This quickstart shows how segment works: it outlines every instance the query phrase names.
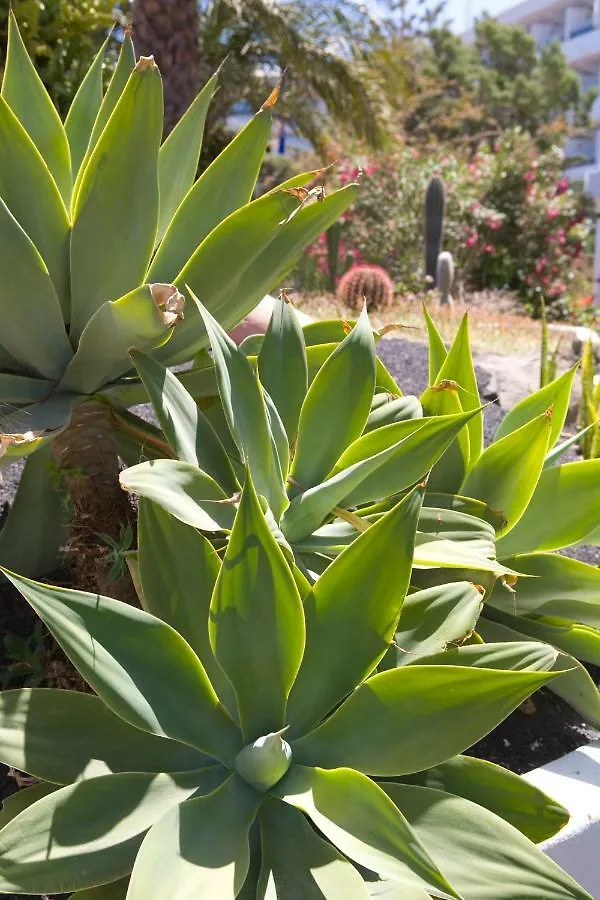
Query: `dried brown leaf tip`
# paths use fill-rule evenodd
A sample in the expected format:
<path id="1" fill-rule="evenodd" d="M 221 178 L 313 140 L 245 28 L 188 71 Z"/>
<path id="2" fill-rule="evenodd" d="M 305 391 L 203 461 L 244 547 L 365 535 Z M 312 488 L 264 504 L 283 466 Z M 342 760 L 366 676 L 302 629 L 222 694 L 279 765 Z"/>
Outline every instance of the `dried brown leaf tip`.
<path id="1" fill-rule="evenodd" d="M 21 434 L 19 433 L 0 434 L 0 457 L 4 456 L 10 447 L 12 446 L 30 443 L 38 439 L 42 434 L 29 431 Z"/>
<path id="2" fill-rule="evenodd" d="M 399 330 L 419 330 L 418 326 L 410 326 L 398 323 L 388 323 L 377 329 L 377 334 L 381 337 L 385 336 L 388 333 L 393 332 Z"/>
<path id="3" fill-rule="evenodd" d="M 185 298 L 173 284 L 156 283 L 150 285 L 150 290 L 155 304 L 165 326 L 169 327 L 173 327 L 184 318 L 183 310 L 185 305 Z"/>
<path id="4" fill-rule="evenodd" d="M 279 299 L 291 306 L 294 306 L 289 295 L 289 289 L 284 288 L 280 288 L 279 293 Z"/>
<path id="5" fill-rule="evenodd" d="M 457 382 L 452 380 L 447 379 L 443 379 L 436 384 L 431 386 L 431 390 L 435 391 L 439 391 L 448 390 L 457 391 L 460 387 Z"/>
<path id="6" fill-rule="evenodd" d="M 281 90 L 285 74 L 285 70 L 274 88 L 261 107 L 260 111 L 271 109 L 275 106 L 278 100 Z"/>
<path id="7" fill-rule="evenodd" d="M 144 57 L 145 56 L 140 57 L 136 65 L 136 69 L 139 71 L 144 71 L 158 68 L 155 61 L 154 56 L 150 55 L 152 56 Z"/>
<path id="8" fill-rule="evenodd" d="M 554 405 L 551 405 L 545 412 L 544 414 L 546 418 L 550 421 L 552 420 L 553 416 L 554 409 Z"/>
<path id="9" fill-rule="evenodd" d="M 310 193 L 308 189 L 304 187 L 292 187 L 290 188 L 284 188 L 282 192 L 290 195 L 302 202 L 308 199 Z"/>

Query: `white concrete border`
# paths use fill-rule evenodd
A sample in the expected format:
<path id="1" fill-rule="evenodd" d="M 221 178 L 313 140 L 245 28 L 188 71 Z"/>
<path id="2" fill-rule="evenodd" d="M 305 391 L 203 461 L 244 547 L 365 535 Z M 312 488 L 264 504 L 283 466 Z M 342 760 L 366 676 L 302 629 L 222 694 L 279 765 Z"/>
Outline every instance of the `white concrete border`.
<path id="1" fill-rule="evenodd" d="M 585 888 L 596 900 L 600 900 L 600 740 L 596 740 L 544 766 L 527 773 L 523 778 L 539 788 L 567 808 L 571 815 L 571 821 L 553 838 L 541 845 L 542 849 Z"/>

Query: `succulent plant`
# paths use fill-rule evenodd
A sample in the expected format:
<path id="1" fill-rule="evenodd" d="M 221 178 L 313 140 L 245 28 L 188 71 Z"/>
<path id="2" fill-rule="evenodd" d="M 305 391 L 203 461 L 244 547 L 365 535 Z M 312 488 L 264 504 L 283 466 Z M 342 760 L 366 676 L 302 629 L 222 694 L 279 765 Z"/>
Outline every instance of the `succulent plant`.
<path id="1" fill-rule="evenodd" d="M 438 259 L 441 252 L 445 210 L 445 190 L 443 180 L 438 176 L 433 176 L 427 185 L 424 208 L 425 222 L 425 273 L 432 287 L 436 287 L 437 269 Z"/>
<path id="2" fill-rule="evenodd" d="M 453 257 L 451 253 L 444 251 L 438 257 L 436 271 L 436 286 L 440 293 L 440 301 L 442 304 L 453 305 L 452 290 L 455 274 Z"/>
<path id="3" fill-rule="evenodd" d="M 423 589 L 464 578 L 483 587 L 486 602 L 475 630 L 492 640 L 503 626 L 508 639 L 540 638 L 561 650 L 554 667 L 573 671 L 550 686 L 593 725 L 600 725 L 600 695 L 580 660 L 595 663 L 600 657 L 600 582 L 597 568 L 550 552 L 582 542 L 600 543 L 600 460 L 559 464 L 568 443 L 557 443 L 565 420 L 576 366 L 520 403 L 503 418 L 492 444 L 484 450 L 483 415 L 469 344 L 468 321 L 465 316 L 449 351 L 425 309 L 430 343 L 430 385 L 420 398 L 405 396 L 378 359 L 374 365 L 374 336 L 364 312 L 357 323 L 321 322 L 299 328 L 291 305 L 280 299 L 266 336 L 249 340 L 237 349 L 203 310 L 211 336 L 221 400 L 200 410 L 173 375 L 140 351 L 133 359 L 150 395 L 172 457 L 139 463 L 120 474 L 124 488 L 158 503 L 182 521 L 202 530 L 219 549 L 226 544 L 246 464 L 269 505 L 274 534 L 308 579 L 313 582 L 347 546 L 372 527 L 398 499 L 418 483 L 428 481 L 418 525 L 411 583 Z"/>
<path id="4" fill-rule="evenodd" d="M 258 900 L 304 896 L 368 898 L 371 890 L 418 900 L 494 896 L 495 900 L 511 900 L 524 894 L 533 900 L 589 900 L 589 895 L 534 845 L 562 827 L 566 812 L 534 787 L 497 766 L 457 754 L 486 733 L 538 687 L 557 678 L 547 670 L 556 654 L 536 642 L 464 648 L 475 652 L 429 664 L 427 655 L 453 632 L 440 610 L 479 607 L 479 591 L 465 583 L 406 596 L 422 488 L 411 492 L 341 554 L 312 588 L 297 571 L 275 534 L 265 504 L 246 477 L 223 561 L 203 535 L 146 500 L 138 554 L 144 611 L 108 598 L 38 583 L 7 572 L 95 692 L 91 694 L 31 688 L 0 694 L 0 759 L 44 780 L 10 798 L 0 817 L 0 890 L 6 894 L 75 891 L 77 900 L 170 900 L 184 897 Z M 406 612 L 406 665 L 388 670 L 383 659 Z M 402 531 L 401 552 L 390 553 L 390 535 Z"/>
<path id="5" fill-rule="evenodd" d="M 117 65 L 106 93 L 102 94 L 103 47 L 82 82 L 63 124 L 26 52 L 14 17 L 11 13 L 8 52 L 0 100 L 0 257 L 3 273 L 0 302 L 4 323 L 0 340 L 0 407 L 4 412 L 0 449 L 3 464 L 39 449 L 66 429 L 62 447 L 72 450 L 88 429 L 87 412 L 95 421 L 83 443 L 91 455 L 101 431 L 144 429 L 144 424 L 122 412 L 125 406 L 145 400 L 127 352 L 133 346 L 153 352 L 168 365 L 189 360 L 208 343 L 205 330 L 193 304 L 182 314 L 186 283 L 199 290 L 205 304 L 227 329 L 237 324 L 297 259 L 303 249 L 344 210 L 356 192 L 352 185 L 313 205 L 299 202 L 296 190 L 316 174 L 301 175 L 254 201 L 249 203 L 270 133 L 277 89 L 213 164 L 195 180 L 207 109 L 217 87 L 219 72 L 212 77 L 163 144 L 163 108 L 161 76 L 151 57 L 136 61 L 130 36 L 126 33 Z M 64 507 L 56 496 L 51 475 L 52 452 L 32 455 L 0 542 L 0 558 L 34 575 L 52 568 L 63 533 Z M 60 458 L 60 464 L 76 471 L 83 460 Z M 24 526 L 32 535 L 25 552 L 21 538 Z M 194 383 L 194 370 L 184 377 Z M 101 521 L 94 530 L 107 530 Z"/>
<path id="6" fill-rule="evenodd" d="M 386 270 L 381 266 L 369 264 L 358 264 L 350 267 L 340 279 L 337 290 L 338 299 L 348 308 L 358 310 L 366 303 L 367 309 L 382 309 L 391 305 L 394 294 L 394 285 Z"/>

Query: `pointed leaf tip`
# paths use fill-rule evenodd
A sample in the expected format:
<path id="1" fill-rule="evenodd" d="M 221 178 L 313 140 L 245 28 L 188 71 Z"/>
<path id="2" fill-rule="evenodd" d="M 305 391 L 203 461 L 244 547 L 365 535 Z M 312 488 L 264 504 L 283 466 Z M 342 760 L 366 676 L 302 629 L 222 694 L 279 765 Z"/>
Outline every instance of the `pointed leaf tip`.
<path id="1" fill-rule="evenodd" d="M 276 85 L 259 110 L 262 111 L 274 108 L 277 103 L 281 90 L 286 71 L 285 69 Z"/>

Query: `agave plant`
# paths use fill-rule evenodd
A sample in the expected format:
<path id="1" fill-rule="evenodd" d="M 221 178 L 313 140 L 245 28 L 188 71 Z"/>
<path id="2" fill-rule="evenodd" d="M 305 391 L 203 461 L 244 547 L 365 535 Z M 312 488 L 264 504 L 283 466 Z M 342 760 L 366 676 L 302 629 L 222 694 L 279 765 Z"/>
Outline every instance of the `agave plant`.
<path id="1" fill-rule="evenodd" d="M 0 890 L 8 894 L 76 891 L 80 900 L 212 898 L 368 897 L 370 890 L 413 900 L 429 897 L 510 900 L 517 897 L 581 900 L 589 896 L 534 845 L 564 825 L 565 811 L 513 774 L 491 764 L 457 755 L 497 724 L 532 691 L 557 677 L 548 671 L 557 653 L 536 642 L 475 646 L 471 655 L 432 666 L 426 658 L 448 621 L 439 615 L 440 599 L 465 612 L 480 607 L 480 594 L 471 584 L 454 584 L 406 597 L 423 488 L 411 492 L 340 554 L 312 588 L 287 558 L 250 480 L 247 476 L 222 563 L 207 539 L 147 499 L 139 556 L 144 611 L 105 597 L 41 584 L 7 572 L 95 692 L 91 694 L 31 688 L 0 694 L 0 759 L 42 779 L 7 802 L 0 831 Z M 410 663 L 403 667 L 376 671 L 404 620 Z M 389 553 L 397 537 L 399 552 Z"/>
<path id="2" fill-rule="evenodd" d="M 464 319 L 448 352 L 429 316 L 430 386 L 420 398 L 406 397 L 374 355 L 374 335 L 364 314 L 353 328 L 340 322 L 318 323 L 299 329 L 292 306 L 281 298 L 266 336 L 249 339 L 238 350 L 203 309 L 212 343 L 221 400 L 200 410 L 173 375 L 142 353 L 134 353 L 135 364 L 153 402 L 172 459 L 147 460 L 121 473 L 123 487 L 163 505 L 172 515 L 208 534 L 217 548 L 227 541 L 245 464 L 268 501 L 273 532 L 310 581 L 314 581 L 350 542 L 371 526 L 407 491 L 427 476 L 427 489 L 419 520 L 413 563 L 412 585 L 423 588 L 459 579 L 481 584 L 486 599 L 481 619 L 454 637 L 465 637 L 474 626 L 482 637 L 492 640 L 544 639 L 562 651 L 553 666 L 571 671 L 550 686 L 593 725 L 600 726 L 600 696 L 582 662 L 600 663 L 600 576 L 597 568 L 552 552 L 581 542 L 598 543 L 600 461 L 558 463 L 568 444 L 556 444 L 563 427 L 576 366 L 522 402 L 505 416 L 490 447 L 483 449 L 483 417 L 469 344 L 468 319 Z M 399 666 L 407 659 L 401 649 L 395 656 Z"/>
<path id="3" fill-rule="evenodd" d="M 29 574 L 42 573 L 54 564 L 63 533 L 64 506 L 53 487 L 51 440 L 61 435 L 55 450 L 73 493 L 88 481 L 85 531 L 110 531 L 111 509 L 123 495 L 114 491 L 118 466 L 111 429 L 139 427 L 122 407 L 143 400 L 127 350 L 133 346 L 153 352 L 168 365 L 191 360 L 208 343 L 204 327 L 193 303 L 182 317 L 186 282 L 193 286 L 225 329 L 235 326 L 292 265 L 304 246 L 334 221 L 352 199 L 355 186 L 329 196 L 317 205 L 302 204 L 296 189 L 315 175 L 309 172 L 251 203 L 251 197 L 270 132 L 277 90 L 211 166 L 196 179 L 205 118 L 220 75 L 215 73 L 164 143 L 161 76 L 151 57 L 136 61 L 131 37 L 127 33 L 107 93 L 102 93 L 103 48 L 86 74 L 63 124 L 27 54 L 12 14 L 0 103 L 0 258 L 3 274 L 0 295 L 3 325 L 0 341 L 0 406 L 5 412 L 0 445 L 4 463 L 40 450 L 30 459 L 0 544 L 0 557 Z M 204 373 L 191 370 L 185 377 L 200 392 Z M 30 534 L 26 549 L 21 539 L 24 528 Z"/>
<path id="4" fill-rule="evenodd" d="M 222 534 L 230 530 L 246 465 L 259 491 L 266 499 L 274 533 L 311 580 L 347 545 L 382 515 L 377 505 L 404 493 L 425 477 L 475 414 L 473 410 L 426 417 L 417 398 L 403 397 L 392 377 L 376 357 L 374 335 L 365 310 L 354 327 L 340 322 L 316 323 L 300 328 L 292 305 L 284 296 L 280 297 L 264 339 L 248 339 L 238 349 L 204 306 L 196 300 L 211 341 L 219 397 L 213 402 L 205 401 L 201 410 L 172 373 L 140 350 L 131 355 L 153 405 L 172 459 L 148 459 L 121 472 L 121 485 L 127 490 L 157 502 L 182 521 L 212 535 L 217 547 Z M 430 531 L 439 531 L 436 518 L 422 514 L 414 564 L 426 566 L 447 564 L 510 576 L 513 572 L 472 545 L 433 539 Z M 439 510 L 450 526 L 472 526 L 473 518 Z M 485 521 L 477 524 L 484 543 L 493 543 L 493 531 Z M 132 448 L 129 460 L 152 449 L 146 445 Z"/>

